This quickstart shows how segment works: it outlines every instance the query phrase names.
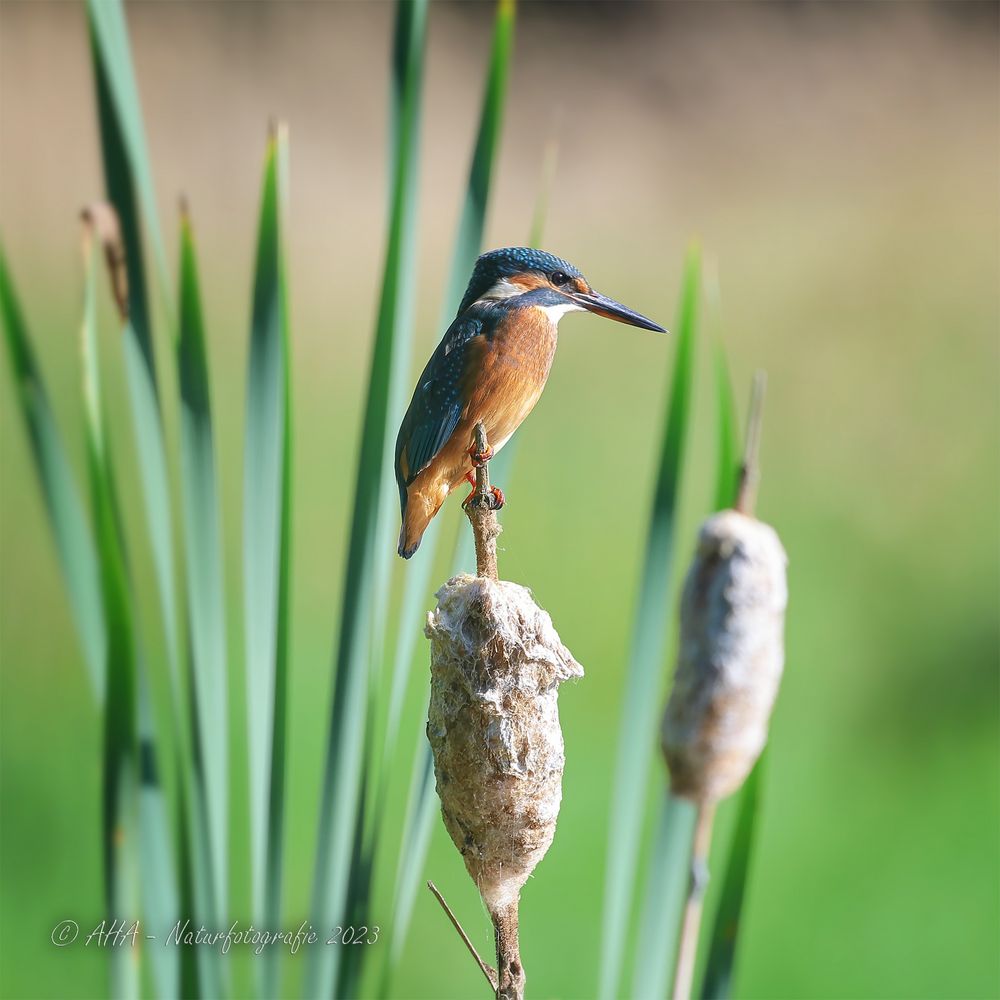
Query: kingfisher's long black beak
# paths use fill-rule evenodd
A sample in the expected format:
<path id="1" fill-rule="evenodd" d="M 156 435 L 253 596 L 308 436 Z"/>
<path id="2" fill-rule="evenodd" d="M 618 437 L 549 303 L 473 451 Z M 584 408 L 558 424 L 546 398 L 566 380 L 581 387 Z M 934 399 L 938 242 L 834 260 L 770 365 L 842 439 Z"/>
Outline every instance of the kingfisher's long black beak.
<path id="1" fill-rule="evenodd" d="M 616 301 L 592 290 L 590 293 L 576 293 L 572 295 L 573 300 L 586 309 L 598 315 L 630 325 L 656 332 L 667 333 L 665 329 L 651 320 Z"/>

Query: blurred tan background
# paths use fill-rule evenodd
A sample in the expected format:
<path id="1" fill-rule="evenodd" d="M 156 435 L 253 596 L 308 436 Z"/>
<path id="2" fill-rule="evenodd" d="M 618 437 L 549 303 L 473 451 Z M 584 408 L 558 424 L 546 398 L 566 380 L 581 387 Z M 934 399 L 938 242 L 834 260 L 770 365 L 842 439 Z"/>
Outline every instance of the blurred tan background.
<path id="1" fill-rule="evenodd" d="M 737 988 L 742 997 L 997 996 L 998 978 L 997 528 L 998 498 L 998 5 L 959 3 L 526 3 L 521 6 L 487 245 L 524 243 L 547 138 L 558 138 L 559 156 L 544 245 L 581 267 L 595 286 L 670 326 L 685 245 L 696 236 L 722 292 L 722 312 L 706 316 L 706 332 L 725 339 L 742 407 L 753 368 L 769 371 L 760 513 L 779 528 L 791 558 L 787 674 L 778 708 Z M 360 415 L 384 245 L 387 78 L 393 11 L 391 3 L 142 3 L 126 5 L 163 223 L 173 250 L 177 196 L 188 196 L 199 242 L 220 455 L 231 603 L 238 608 L 243 381 L 260 167 L 268 119 L 286 119 L 291 135 L 291 270 L 296 445 L 288 913 L 297 918 L 307 905 L 329 687 L 329 652 L 339 599 Z M 524 897 L 524 958 L 536 996 L 589 996 L 596 982 L 606 820 L 627 642 L 672 342 L 584 317 L 569 317 L 544 401 L 526 425 L 508 494 L 501 572 L 532 587 L 588 674 L 560 700 L 569 760 L 560 833 Z M 98 729 L 84 679 L 3 358 L 0 486 L 3 836 L 1 844 L 4 996 L 93 995 L 103 987 L 101 955 L 53 956 L 47 933 L 56 918 L 100 909 Z M 80 446 L 76 342 L 80 293 L 77 211 L 102 192 L 85 16 L 78 3 L 0 2 L 0 231 L 68 438 Z M 490 3 L 431 4 L 421 179 L 417 364 L 432 349 L 478 109 L 493 13 Z M 420 898 L 399 996 L 466 996 L 481 986 L 429 900 Z M 702 363 L 683 514 L 682 562 L 711 495 L 713 427 L 708 366 Z M 427 870 L 481 936 L 475 894 L 440 828 Z M 242 726 L 240 622 L 231 624 L 234 742 Z M 134 498 L 128 425 L 118 426 L 127 492 Z M 109 326 L 104 339 L 112 399 L 122 400 Z M 154 623 L 148 560 L 137 543 L 137 574 Z M 234 882 L 239 886 L 246 844 L 234 844 Z M 234 809 L 243 808 L 242 775 L 234 773 Z M 141 539 L 141 519 L 132 503 L 128 526 Z"/>

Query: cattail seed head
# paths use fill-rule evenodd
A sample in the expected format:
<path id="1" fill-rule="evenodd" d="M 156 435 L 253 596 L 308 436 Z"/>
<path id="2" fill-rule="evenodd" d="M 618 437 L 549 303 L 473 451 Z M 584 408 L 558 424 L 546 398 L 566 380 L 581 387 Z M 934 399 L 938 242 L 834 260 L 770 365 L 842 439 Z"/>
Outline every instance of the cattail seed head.
<path id="1" fill-rule="evenodd" d="M 437 591 L 438 607 L 429 614 L 425 631 L 431 642 L 431 694 L 427 732 L 434 758 L 437 784 L 445 825 L 492 915 L 515 903 L 523 885 L 552 842 L 561 799 L 564 746 L 558 718 L 557 689 L 562 680 L 583 675 L 583 670 L 560 640 L 547 613 L 537 606 L 527 589 L 513 583 L 460 574 Z"/>
<path id="2" fill-rule="evenodd" d="M 714 802 L 734 792 L 745 780 L 765 745 L 769 719 L 782 673 L 784 615 L 787 601 L 786 554 L 773 528 L 733 509 L 712 515 L 702 526 L 695 558 L 687 575 L 681 603 L 680 643 L 673 686 L 663 719 L 662 742 L 674 794 L 702 802 Z"/>

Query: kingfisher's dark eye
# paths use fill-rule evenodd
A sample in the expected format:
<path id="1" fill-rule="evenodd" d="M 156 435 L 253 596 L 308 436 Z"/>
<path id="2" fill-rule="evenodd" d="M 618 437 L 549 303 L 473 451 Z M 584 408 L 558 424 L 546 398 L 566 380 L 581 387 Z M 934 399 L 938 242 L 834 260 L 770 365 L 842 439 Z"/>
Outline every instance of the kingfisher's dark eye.
<path id="1" fill-rule="evenodd" d="M 561 271 L 557 270 L 550 274 L 550 280 L 553 285 L 560 286 L 566 284 L 569 280 L 568 275 Z"/>

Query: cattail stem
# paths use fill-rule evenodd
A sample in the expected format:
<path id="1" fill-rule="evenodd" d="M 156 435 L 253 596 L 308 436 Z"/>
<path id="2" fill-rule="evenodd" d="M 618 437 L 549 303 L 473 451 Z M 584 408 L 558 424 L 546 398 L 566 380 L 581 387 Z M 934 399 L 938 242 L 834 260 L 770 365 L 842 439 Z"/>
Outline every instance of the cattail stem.
<path id="1" fill-rule="evenodd" d="M 496 502 L 491 491 L 487 461 L 476 468 L 476 484 L 473 493 L 465 503 L 465 509 L 472 527 L 475 544 L 478 576 L 497 581 L 498 577 L 496 546 L 496 539 L 502 530 L 496 515 Z M 488 442 L 484 425 L 480 420 L 475 426 L 475 450 L 482 455 L 488 454 Z"/>
<path id="2" fill-rule="evenodd" d="M 498 975 L 499 979 L 497 993 L 498 1000 L 523 1000 L 524 995 L 525 975 L 519 952 L 518 925 L 518 914 L 519 900 L 515 898 L 510 904 L 494 911 L 491 915 L 494 925 Z"/>
<path id="3" fill-rule="evenodd" d="M 689 1000 L 693 981 L 715 805 L 742 785 L 766 743 L 767 727 L 783 668 L 783 628 L 787 591 L 785 574 L 786 556 L 775 531 L 752 517 L 759 474 L 759 454 L 765 374 L 758 370 L 753 383 L 745 449 L 734 510 L 721 511 L 704 522 L 681 600 L 681 632 L 677 667 L 662 726 L 662 744 L 670 774 L 672 792 L 696 803 L 697 817 L 691 856 L 691 875 L 678 949 L 672 1000 Z"/>
<path id="4" fill-rule="evenodd" d="M 465 508 L 473 530 L 475 544 L 478 576 L 496 581 L 498 577 L 496 539 L 502 530 L 496 515 L 496 501 L 491 490 L 488 469 L 488 461 L 476 466 L 476 483 L 473 494 L 466 503 Z M 496 979 L 491 981 L 499 1000 L 523 1000 L 525 976 L 520 959 L 518 933 L 518 898 L 490 913 L 494 925 L 497 962 Z M 484 425 L 480 420 L 475 427 L 474 442 L 475 450 L 480 456 L 489 454 L 489 445 Z M 476 957 L 485 973 L 484 964 Z"/>
<path id="5" fill-rule="evenodd" d="M 437 593 L 438 607 L 428 615 L 424 632 L 431 641 L 431 688 L 427 728 L 444 824 L 487 908 L 494 927 L 497 964 L 494 982 L 485 964 L 476 958 L 500 1000 L 523 1000 L 526 976 L 520 957 L 518 932 L 520 892 L 553 840 L 560 804 L 565 756 L 556 702 L 559 684 L 584 672 L 559 637 L 548 614 L 538 606 L 526 588 L 497 579 L 496 540 L 500 528 L 495 515 L 503 496 L 490 487 L 486 465 L 490 453 L 484 427 L 478 423 L 472 453 L 477 470 L 475 491 L 465 505 L 476 541 L 478 576 L 455 575 Z"/>
<path id="6" fill-rule="evenodd" d="M 701 801 L 698 806 L 691 860 L 689 889 L 685 908 L 678 952 L 672 996 L 674 1000 L 689 1000 L 695 967 L 703 900 L 709 877 L 708 862 L 715 805 L 713 801 Z"/>

